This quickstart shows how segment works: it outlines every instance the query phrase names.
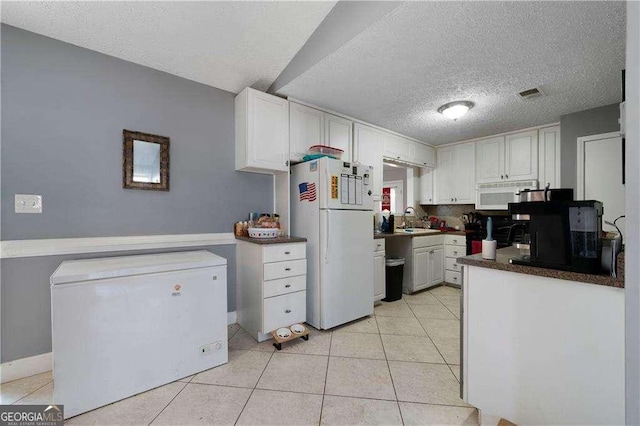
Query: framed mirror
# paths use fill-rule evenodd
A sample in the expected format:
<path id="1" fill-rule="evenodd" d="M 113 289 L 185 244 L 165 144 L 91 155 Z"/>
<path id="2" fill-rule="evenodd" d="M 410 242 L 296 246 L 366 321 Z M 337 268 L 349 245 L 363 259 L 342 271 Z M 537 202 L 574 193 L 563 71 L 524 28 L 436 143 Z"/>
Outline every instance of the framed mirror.
<path id="1" fill-rule="evenodd" d="M 124 129 L 123 132 L 123 188 L 165 191 L 169 191 L 169 148 L 170 140 L 168 137 L 132 131 Z"/>

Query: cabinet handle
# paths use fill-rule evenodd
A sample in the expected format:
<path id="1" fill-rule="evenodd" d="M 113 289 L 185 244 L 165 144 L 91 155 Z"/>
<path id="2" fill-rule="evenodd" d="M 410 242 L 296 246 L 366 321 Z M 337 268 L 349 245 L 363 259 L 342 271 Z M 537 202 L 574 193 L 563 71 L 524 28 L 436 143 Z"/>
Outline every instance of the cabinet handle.
<path id="1" fill-rule="evenodd" d="M 505 178 L 508 179 L 509 178 L 508 175 L 509 174 L 505 175 Z"/>
<path id="2" fill-rule="evenodd" d="M 501 175 L 500 178 L 503 179 L 504 179 L 504 175 Z"/>
<path id="3" fill-rule="evenodd" d="M 290 284 L 286 284 L 285 287 L 285 288 L 289 288 L 292 286 Z"/>
<path id="4" fill-rule="evenodd" d="M 290 255 L 290 253 L 291 252 L 287 251 L 283 253 L 286 255 Z"/>
<path id="5" fill-rule="evenodd" d="M 434 250 L 432 250 L 428 253 L 433 254 L 434 254 Z"/>
<path id="6" fill-rule="evenodd" d="M 452 240 L 453 244 L 457 244 L 457 239 L 454 239 Z"/>
<path id="7" fill-rule="evenodd" d="M 217 280 L 217 276 L 212 276 L 212 280 L 214 281 Z"/>
<path id="8" fill-rule="evenodd" d="M 458 266 L 457 263 L 454 263 L 453 266 L 455 268 L 459 267 Z"/>
<path id="9" fill-rule="evenodd" d="M 285 313 L 289 314 L 290 312 L 291 314 L 291 310 L 287 309 L 286 311 L 285 309 Z"/>
<path id="10" fill-rule="evenodd" d="M 457 255 L 459 253 L 457 251 L 453 251 L 454 255 Z"/>
<path id="11" fill-rule="evenodd" d="M 285 271 L 289 271 L 292 269 L 290 268 L 285 268 Z"/>
<path id="12" fill-rule="evenodd" d="M 452 203 L 453 202 L 453 198 L 451 198 Z"/>
<path id="13" fill-rule="evenodd" d="M 429 199 L 430 203 L 432 200 L 430 197 Z"/>

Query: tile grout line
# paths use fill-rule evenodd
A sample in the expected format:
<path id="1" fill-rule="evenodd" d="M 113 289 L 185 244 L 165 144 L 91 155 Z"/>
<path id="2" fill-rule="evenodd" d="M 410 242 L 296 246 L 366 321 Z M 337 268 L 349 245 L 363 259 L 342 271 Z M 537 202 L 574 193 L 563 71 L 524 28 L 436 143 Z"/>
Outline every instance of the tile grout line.
<path id="1" fill-rule="evenodd" d="M 255 391 L 257 387 L 260 380 L 264 374 L 275 353 L 275 349 L 271 354 L 269 359 L 265 365 L 249 396 L 247 399 L 234 423 L 234 426 L 237 425 L 238 422 L 248 403 Z"/>
<path id="2" fill-rule="evenodd" d="M 190 383 L 186 382 L 172 382 L 175 383 L 183 383 L 183 386 L 176 394 L 158 413 L 147 425 L 151 425 L 166 409 L 182 392 L 187 386 Z"/>
<path id="3" fill-rule="evenodd" d="M 320 426 L 322 422 L 322 418 L 324 407 L 324 403 L 326 392 L 326 386 L 327 382 L 329 365 L 331 358 L 331 349 L 333 336 L 333 332 L 331 332 L 330 336 L 329 349 L 327 361 L 327 365 L 325 374 L 325 378 L 322 396 L 320 415 L 318 422 L 318 425 Z"/>
<path id="4" fill-rule="evenodd" d="M 53 383 L 53 378 L 51 381 L 47 382 L 47 383 L 31 392 L 15 401 L 8 405 L 14 405 L 31 395 L 35 393 L 52 383 Z"/>
<path id="5" fill-rule="evenodd" d="M 385 360 L 387 367 L 394 392 L 396 403 L 402 424 L 405 425 L 403 418 L 401 410 L 398 399 L 398 397 L 393 378 L 390 368 L 389 361 L 386 353 L 386 349 L 383 341 L 381 337 L 380 329 L 376 318 L 375 320 L 376 326 L 378 330 L 378 336 L 383 349 L 384 357 L 385 355 Z"/>

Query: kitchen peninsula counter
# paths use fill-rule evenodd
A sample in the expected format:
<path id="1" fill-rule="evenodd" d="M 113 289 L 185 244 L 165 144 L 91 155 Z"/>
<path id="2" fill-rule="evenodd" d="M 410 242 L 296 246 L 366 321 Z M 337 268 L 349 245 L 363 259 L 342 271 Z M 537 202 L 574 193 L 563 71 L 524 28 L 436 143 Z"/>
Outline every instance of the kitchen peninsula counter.
<path id="1" fill-rule="evenodd" d="M 624 267 L 620 270 L 619 276 L 615 278 L 608 275 L 598 275 L 544 268 L 522 265 L 513 264 L 509 263 L 509 259 L 515 257 L 520 256 L 520 250 L 512 247 L 508 247 L 497 250 L 496 255 L 496 260 L 489 260 L 483 259 L 481 254 L 477 254 L 458 258 L 457 260 L 460 264 L 518 273 L 578 282 L 594 284 L 615 287 L 624 288 Z"/>
<path id="2" fill-rule="evenodd" d="M 465 236 L 467 232 L 461 230 L 459 231 L 442 231 L 425 233 L 421 232 L 411 233 L 397 232 L 393 233 L 379 232 L 374 233 L 374 239 L 390 238 L 405 237 L 418 237 L 438 235 L 452 235 Z"/>

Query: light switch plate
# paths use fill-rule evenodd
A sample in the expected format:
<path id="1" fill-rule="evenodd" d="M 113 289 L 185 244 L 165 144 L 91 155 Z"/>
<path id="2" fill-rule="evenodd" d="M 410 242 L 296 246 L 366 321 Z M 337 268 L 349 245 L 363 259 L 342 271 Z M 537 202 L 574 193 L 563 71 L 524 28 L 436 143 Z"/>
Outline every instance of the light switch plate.
<path id="1" fill-rule="evenodd" d="M 42 195 L 19 194 L 15 194 L 15 213 L 42 213 Z"/>

